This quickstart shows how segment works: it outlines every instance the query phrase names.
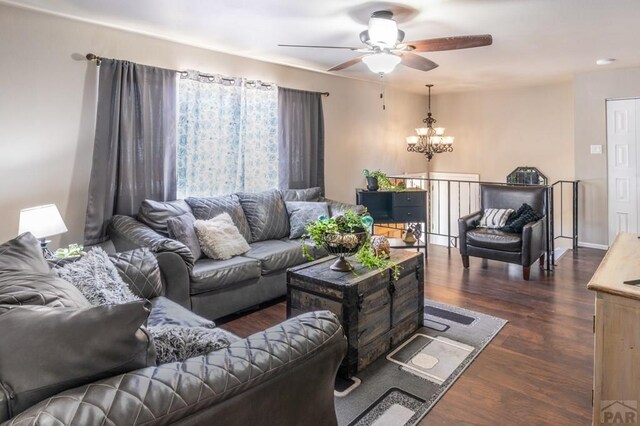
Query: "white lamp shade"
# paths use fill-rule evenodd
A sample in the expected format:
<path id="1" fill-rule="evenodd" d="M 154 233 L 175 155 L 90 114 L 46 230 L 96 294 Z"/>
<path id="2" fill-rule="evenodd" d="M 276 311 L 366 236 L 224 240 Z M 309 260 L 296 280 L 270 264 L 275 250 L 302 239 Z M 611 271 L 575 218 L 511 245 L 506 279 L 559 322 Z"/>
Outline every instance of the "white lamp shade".
<path id="1" fill-rule="evenodd" d="M 417 144 L 419 140 L 419 136 L 417 136 L 413 135 L 413 136 L 406 137 L 406 141 L 408 145 L 415 145 Z"/>
<path id="2" fill-rule="evenodd" d="M 415 130 L 417 134 L 421 136 L 425 136 L 428 134 L 429 130 L 429 128 L 425 127 L 421 128 L 416 128 Z"/>
<path id="3" fill-rule="evenodd" d="M 445 131 L 445 128 L 441 127 L 435 127 L 434 130 L 436 135 L 440 136 L 444 135 Z"/>
<path id="4" fill-rule="evenodd" d="M 385 52 L 373 54 L 364 57 L 362 60 L 372 72 L 376 73 L 381 74 L 392 72 L 397 65 L 401 62 L 400 56 L 395 55 Z"/>
<path id="5" fill-rule="evenodd" d="M 453 144 L 455 137 L 451 136 L 447 136 L 442 139 L 444 139 L 444 143 L 449 145 Z"/>
<path id="6" fill-rule="evenodd" d="M 31 232 L 35 237 L 40 239 L 64 233 L 68 231 L 58 210 L 54 204 L 50 204 L 20 210 L 19 227 L 19 234 L 26 232 Z"/>

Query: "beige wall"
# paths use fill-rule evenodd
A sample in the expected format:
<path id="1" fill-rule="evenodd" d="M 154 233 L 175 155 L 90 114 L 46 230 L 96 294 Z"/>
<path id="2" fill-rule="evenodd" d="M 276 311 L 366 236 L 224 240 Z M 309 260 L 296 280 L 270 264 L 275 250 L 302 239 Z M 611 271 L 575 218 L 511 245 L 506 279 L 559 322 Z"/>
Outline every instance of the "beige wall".
<path id="1" fill-rule="evenodd" d="M 610 99 L 630 97 L 640 97 L 640 68 L 636 68 L 580 74 L 574 78 L 575 132 L 575 146 L 576 178 L 581 180 L 582 200 L 580 211 L 581 230 L 580 237 L 583 241 L 604 245 L 608 244 L 608 222 L 607 173 L 606 138 L 606 100 Z M 600 155 L 590 155 L 590 145 L 603 145 L 604 154 Z"/>
<path id="2" fill-rule="evenodd" d="M 431 171 L 470 173 L 480 174 L 480 180 L 503 182 L 511 171 L 518 166 L 535 166 L 553 182 L 561 179 L 574 179 L 573 120 L 573 95 L 571 82 L 534 87 L 446 94 L 437 95 L 434 100 L 434 115 L 438 120 L 437 125 L 446 127 L 447 133 L 455 136 L 454 152 L 436 155 L 431 162 Z"/>
<path id="3" fill-rule="evenodd" d="M 354 188 L 363 184 L 362 168 L 380 169 L 392 172 L 417 172 L 426 170 L 426 162 L 419 156 L 405 152 L 403 140 L 425 115 L 426 98 L 422 95 L 386 89 L 386 111 L 382 110 L 379 97 L 380 85 L 272 64 L 205 50 L 144 36 L 6 6 L 0 6 L 0 183 L 0 242 L 16 235 L 20 208 L 47 203 L 57 203 L 70 231 L 61 238 L 62 244 L 81 241 L 92 152 L 96 96 L 96 67 L 81 57 L 90 51 L 102 56 L 126 59 L 141 63 L 176 69 L 190 69 L 275 82 L 282 86 L 315 91 L 329 91 L 332 95 L 324 100 L 326 143 L 326 191 L 328 196 L 347 202 L 354 200 Z"/>

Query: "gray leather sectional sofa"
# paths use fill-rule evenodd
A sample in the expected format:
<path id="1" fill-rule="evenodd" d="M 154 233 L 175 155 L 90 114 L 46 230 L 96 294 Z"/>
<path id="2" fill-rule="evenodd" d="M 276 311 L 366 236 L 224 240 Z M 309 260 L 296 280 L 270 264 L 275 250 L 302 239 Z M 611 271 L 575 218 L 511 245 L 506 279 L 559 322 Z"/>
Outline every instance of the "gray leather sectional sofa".
<path id="1" fill-rule="evenodd" d="M 178 254 L 170 252 L 157 253 L 157 263 L 148 249 L 118 254 L 114 259 L 119 272 L 135 293 L 149 300 L 121 305 L 94 307 L 70 284 L 51 273 L 42 255 L 38 241 L 30 234 L 24 234 L 11 242 L 0 245 L 0 322 L 3 331 L 0 337 L 0 422 L 2 426 L 133 425 L 254 425 L 336 425 L 333 394 L 335 374 L 346 350 L 345 338 L 337 318 L 329 312 L 316 312 L 302 315 L 244 339 L 237 339 L 227 348 L 181 362 L 156 365 L 149 335 L 138 328 L 145 317 L 149 323 L 162 319 L 178 325 L 195 326 L 209 322 L 164 297 L 169 295 L 164 278 L 173 276 L 174 265 L 184 263 Z M 112 315 L 121 309 L 123 315 Z M 117 360 L 128 360 L 125 365 Z"/>
<path id="2" fill-rule="evenodd" d="M 137 217 L 115 216 L 109 228 L 110 237 L 118 252 L 138 247 L 147 247 L 156 253 L 170 252 L 179 255 L 183 261 L 183 265 L 175 265 L 167 274 L 167 296 L 196 313 L 210 319 L 216 319 L 254 306 L 286 294 L 286 269 L 308 261 L 303 255 L 300 239 L 289 240 L 289 225 L 285 201 L 322 201 L 327 203 L 331 215 L 350 209 L 360 209 L 360 206 L 347 205 L 321 197 L 320 187 L 299 190 L 269 191 L 258 194 L 236 194 L 207 198 L 192 198 L 167 202 L 144 201 Z M 198 219 L 206 220 L 223 212 L 229 213 L 238 228 L 250 244 L 251 251 L 228 260 L 215 260 L 204 257 L 195 259 L 191 251 L 183 244 L 168 237 L 167 219 L 190 212 Z M 319 250 L 314 255 L 323 255 Z"/>

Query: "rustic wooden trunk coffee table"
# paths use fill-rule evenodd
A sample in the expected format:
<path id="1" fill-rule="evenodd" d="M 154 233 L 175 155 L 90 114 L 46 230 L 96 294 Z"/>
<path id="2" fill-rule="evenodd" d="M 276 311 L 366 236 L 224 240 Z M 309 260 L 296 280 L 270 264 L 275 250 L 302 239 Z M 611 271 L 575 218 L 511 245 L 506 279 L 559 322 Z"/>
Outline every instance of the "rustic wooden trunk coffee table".
<path id="1" fill-rule="evenodd" d="M 398 344 L 417 329 L 423 325 L 424 300 L 423 273 L 423 253 L 405 250 L 392 250 L 391 259 L 402 267 L 400 277 L 394 281 L 390 268 L 383 271 L 366 269 L 353 260 L 351 263 L 355 269 L 351 272 L 336 272 L 329 268 L 335 257 L 327 257 L 287 270 L 287 316 L 289 317 L 316 310 L 328 310 L 337 315 L 341 322 L 348 341 L 347 355 L 340 368 L 340 376 L 350 377 Z"/>

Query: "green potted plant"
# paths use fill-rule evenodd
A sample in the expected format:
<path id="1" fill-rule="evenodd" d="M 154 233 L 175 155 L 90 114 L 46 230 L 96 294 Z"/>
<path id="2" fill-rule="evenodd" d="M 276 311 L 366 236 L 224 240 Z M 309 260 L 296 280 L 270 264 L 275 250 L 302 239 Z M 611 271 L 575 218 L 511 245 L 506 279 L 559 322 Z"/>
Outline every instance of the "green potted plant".
<path id="1" fill-rule="evenodd" d="M 306 226 L 306 233 L 303 237 L 303 252 L 310 261 L 314 259 L 309 252 L 306 240 L 311 240 L 316 246 L 323 247 L 331 254 L 339 257 L 331 266 L 332 270 L 343 272 L 351 271 L 353 268 L 346 257 L 355 255 L 356 260 L 369 269 L 391 267 L 395 277 L 399 276 L 400 267 L 389 259 L 382 256 L 377 256 L 375 251 L 371 244 L 371 236 L 368 229 L 372 226 L 373 220 L 368 213 L 358 213 L 349 209 L 348 211 L 330 218 L 323 216 Z"/>
<path id="2" fill-rule="evenodd" d="M 367 190 L 372 191 L 377 191 L 378 189 L 387 190 L 393 190 L 400 191 L 405 189 L 400 185 L 394 185 L 386 174 L 380 170 L 370 171 L 367 169 L 363 169 L 363 174 L 367 180 Z"/>

